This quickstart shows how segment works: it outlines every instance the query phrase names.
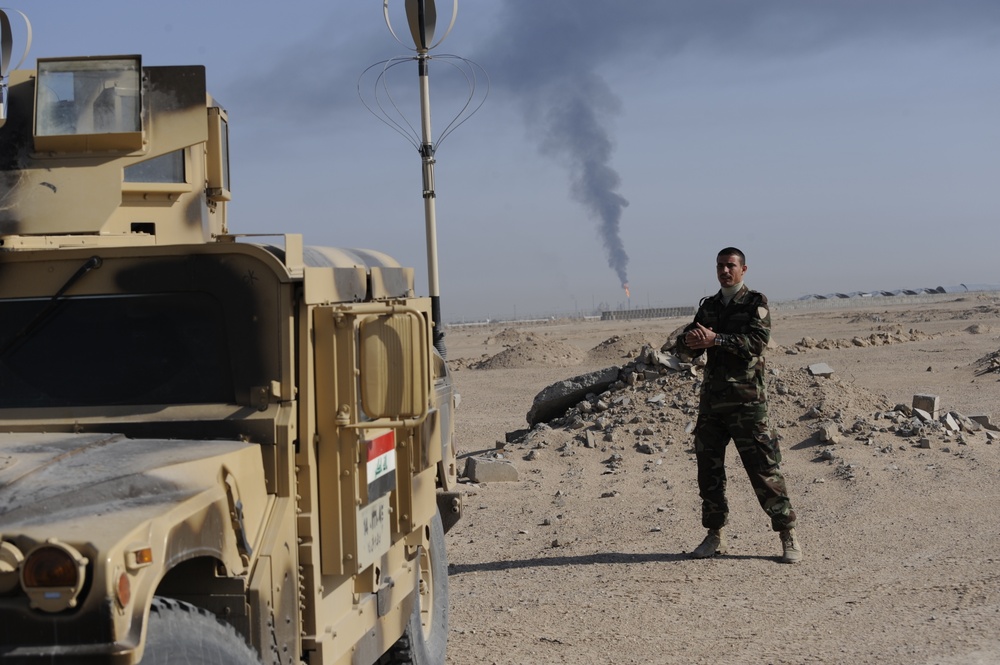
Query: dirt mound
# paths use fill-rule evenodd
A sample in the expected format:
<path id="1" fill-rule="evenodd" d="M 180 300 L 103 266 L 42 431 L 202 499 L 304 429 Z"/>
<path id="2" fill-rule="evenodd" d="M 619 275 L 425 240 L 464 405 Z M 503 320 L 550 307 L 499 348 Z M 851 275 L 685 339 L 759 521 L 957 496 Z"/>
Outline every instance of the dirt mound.
<path id="1" fill-rule="evenodd" d="M 855 336 L 849 340 L 845 338 L 816 340 L 810 337 L 804 337 L 790 350 L 786 348 L 786 352 L 794 353 L 802 349 L 819 349 L 826 350 L 842 348 L 880 346 L 932 339 L 940 336 L 940 334 L 930 334 L 914 329 L 904 330 L 899 326 L 878 326 L 877 330 L 866 336 Z"/>
<path id="2" fill-rule="evenodd" d="M 581 363 L 585 357 L 584 351 L 564 341 L 546 339 L 536 335 L 530 335 L 522 342 L 511 346 L 496 354 L 470 364 L 471 369 L 505 369 L 541 366 L 570 367 Z"/>
<path id="3" fill-rule="evenodd" d="M 631 332 L 620 335 L 615 335 L 601 342 L 588 351 L 588 355 L 592 360 L 611 361 L 619 361 L 624 358 L 634 358 L 644 346 L 659 348 L 664 341 L 655 339 L 653 335 L 640 332 Z"/>
<path id="4" fill-rule="evenodd" d="M 484 343 L 487 345 L 497 345 L 509 347 L 514 346 L 522 342 L 527 337 L 537 336 L 538 333 L 528 333 L 512 328 L 506 328 L 500 332 L 487 338 Z"/>
<path id="5" fill-rule="evenodd" d="M 797 422 L 808 424 L 812 421 L 832 420 L 843 428 L 868 431 L 878 429 L 871 421 L 879 414 L 891 410 L 893 406 L 886 397 L 833 375 L 825 378 L 811 376 L 806 367 L 786 365 L 782 367 L 772 363 L 772 374 L 769 381 L 770 413 L 772 424 L 780 428 L 793 427 Z"/>
<path id="6" fill-rule="evenodd" d="M 866 312 L 850 317 L 849 322 L 852 324 L 875 323 L 882 323 L 884 319 L 882 315 L 870 312 Z"/>
<path id="7" fill-rule="evenodd" d="M 964 320 L 969 319 L 982 318 L 983 316 L 996 315 L 1000 315 L 1000 306 L 994 305 L 981 305 L 971 309 L 960 312 L 954 316 L 955 319 Z"/>

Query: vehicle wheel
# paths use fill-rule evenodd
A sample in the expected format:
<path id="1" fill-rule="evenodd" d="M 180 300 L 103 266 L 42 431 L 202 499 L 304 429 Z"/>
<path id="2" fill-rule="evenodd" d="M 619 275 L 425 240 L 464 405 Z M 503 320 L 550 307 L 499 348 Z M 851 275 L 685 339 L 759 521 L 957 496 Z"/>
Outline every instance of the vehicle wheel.
<path id="1" fill-rule="evenodd" d="M 381 662 L 397 665 L 440 665 L 445 662 L 448 631 L 448 566 L 441 517 L 437 512 L 429 524 L 429 550 L 421 550 L 419 558 L 419 591 L 405 632 Z"/>
<path id="2" fill-rule="evenodd" d="M 141 665 L 164 665 L 182 663 L 189 665 L 259 665 L 261 661 L 258 655 L 230 625 L 222 622 L 210 613 L 189 603 L 166 598 L 157 597 L 152 601 L 144 655 L 141 661 Z"/>

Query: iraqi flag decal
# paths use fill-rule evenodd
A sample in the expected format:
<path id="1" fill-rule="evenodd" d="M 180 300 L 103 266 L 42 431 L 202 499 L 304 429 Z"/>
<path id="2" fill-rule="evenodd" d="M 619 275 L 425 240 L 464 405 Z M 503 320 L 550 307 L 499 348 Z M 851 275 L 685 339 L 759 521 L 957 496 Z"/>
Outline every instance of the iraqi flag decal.
<path id="1" fill-rule="evenodd" d="M 395 488 L 396 478 L 396 459 L 394 430 L 390 430 L 367 441 L 367 466 L 368 498 L 369 502 L 374 500 L 386 494 Z"/>

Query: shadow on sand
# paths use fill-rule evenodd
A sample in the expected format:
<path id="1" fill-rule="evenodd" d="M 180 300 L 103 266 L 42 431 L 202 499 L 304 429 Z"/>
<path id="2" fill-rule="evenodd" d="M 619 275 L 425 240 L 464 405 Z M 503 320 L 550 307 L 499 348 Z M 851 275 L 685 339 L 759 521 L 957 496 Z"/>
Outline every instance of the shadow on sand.
<path id="1" fill-rule="evenodd" d="M 449 569 L 449 576 L 475 572 L 494 572 L 516 569 L 542 567 L 564 567 L 575 566 L 637 564 L 679 562 L 689 562 L 694 566 L 705 561 L 690 558 L 687 552 L 673 553 L 630 553 L 608 552 L 577 556 L 558 556 L 464 564 L 450 564 Z M 775 556 L 747 555 L 724 555 L 714 557 L 714 560 L 727 561 L 757 560 L 779 562 L 781 557 Z"/>

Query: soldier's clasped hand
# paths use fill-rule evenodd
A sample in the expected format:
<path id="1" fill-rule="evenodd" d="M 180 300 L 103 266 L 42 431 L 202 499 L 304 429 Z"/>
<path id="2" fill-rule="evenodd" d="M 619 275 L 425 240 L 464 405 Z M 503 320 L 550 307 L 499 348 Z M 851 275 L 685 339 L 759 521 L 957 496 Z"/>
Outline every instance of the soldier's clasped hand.
<path id="1" fill-rule="evenodd" d="M 715 344 L 716 333 L 709 328 L 707 328 L 696 322 L 693 328 L 686 333 L 685 338 L 685 342 L 690 349 L 702 349 L 711 347 Z"/>

